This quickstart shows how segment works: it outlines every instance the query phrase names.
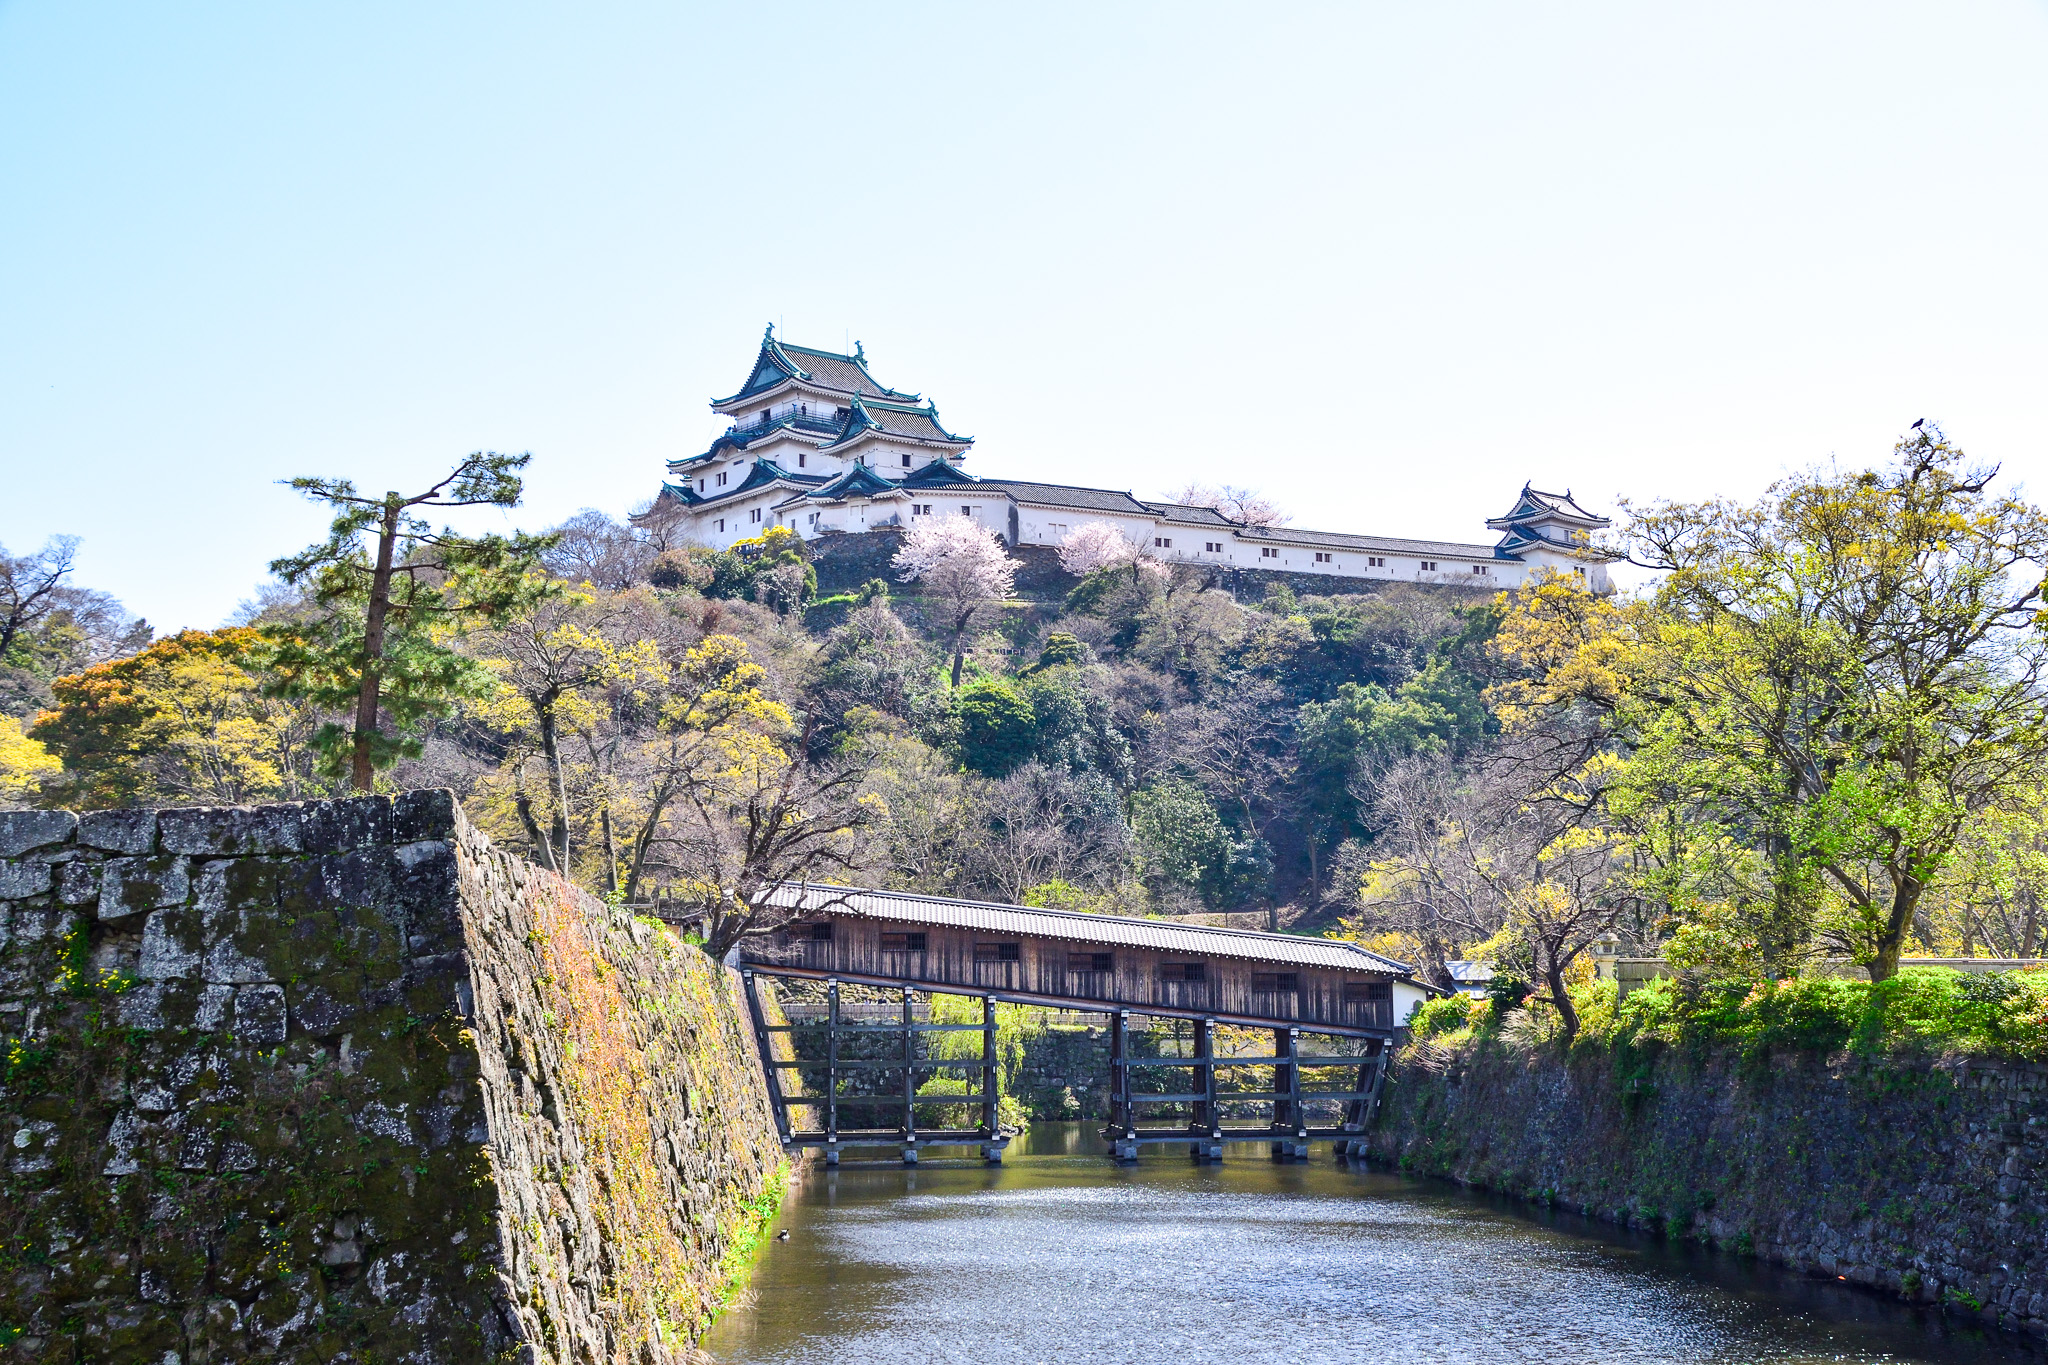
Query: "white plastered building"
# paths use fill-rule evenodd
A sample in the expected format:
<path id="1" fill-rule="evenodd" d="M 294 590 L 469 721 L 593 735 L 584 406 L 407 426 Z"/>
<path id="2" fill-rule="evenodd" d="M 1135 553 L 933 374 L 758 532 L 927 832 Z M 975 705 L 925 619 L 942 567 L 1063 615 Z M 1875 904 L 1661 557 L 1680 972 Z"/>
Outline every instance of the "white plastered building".
<path id="1" fill-rule="evenodd" d="M 1057 546 L 1084 523 L 1108 522 L 1155 558 L 1239 569 L 1502 588 L 1514 588 L 1543 568 L 1582 576 L 1594 591 L 1608 591 L 1608 554 L 1592 547 L 1591 535 L 1611 524 L 1563 494 L 1523 486 L 1509 512 L 1486 523 L 1500 538 L 1492 543 L 1465 543 L 1246 524 L 1210 508 L 1137 497 L 1131 492 L 976 476 L 963 469 L 974 440 L 948 432 L 931 402 L 875 382 L 859 344 L 850 356 L 780 342 L 770 327 L 744 386 L 710 406 L 733 424 L 702 453 L 672 462 L 661 496 L 666 508 L 681 507 L 688 535 L 720 549 L 780 524 L 807 538 L 912 526 L 924 518 L 965 516 L 991 528 L 1010 545 Z"/>

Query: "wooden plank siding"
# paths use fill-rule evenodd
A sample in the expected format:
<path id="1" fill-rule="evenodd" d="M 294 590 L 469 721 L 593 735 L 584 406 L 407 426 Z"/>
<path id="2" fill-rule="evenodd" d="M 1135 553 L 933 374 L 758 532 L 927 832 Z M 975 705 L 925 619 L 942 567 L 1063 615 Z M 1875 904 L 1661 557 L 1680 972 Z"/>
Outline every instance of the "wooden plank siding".
<path id="1" fill-rule="evenodd" d="M 828 911 L 809 915 L 770 935 L 744 941 L 740 961 L 770 971 L 793 970 L 803 975 L 889 982 L 942 991 L 954 986 L 972 993 L 1036 997 L 1070 1003 L 1073 1008 L 1114 1008 L 1334 1028 L 1353 1033 L 1388 1034 L 1394 1029 L 1396 996 L 1420 995 L 1420 987 L 1394 971 L 1371 971 L 1369 958 L 1352 971 L 1225 956 L 999 933 L 994 930 L 871 918 Z M 1014 944 L 1014 960 L 1000 960 L 999 944 Z M 1200 980 L 1185 980 L 1190 964 L 1199 964 Z M 829 925 L 829 940 L 812 936 Z M 903 946 L 921 941 L 921 950 Z"/>

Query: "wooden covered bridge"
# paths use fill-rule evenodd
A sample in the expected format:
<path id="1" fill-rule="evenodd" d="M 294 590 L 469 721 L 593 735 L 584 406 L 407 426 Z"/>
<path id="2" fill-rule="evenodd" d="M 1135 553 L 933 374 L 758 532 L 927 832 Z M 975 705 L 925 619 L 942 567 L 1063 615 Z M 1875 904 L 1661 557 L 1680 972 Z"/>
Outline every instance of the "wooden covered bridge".
<path id="1" fill-rule="evenodd" d="M 791 885 L 776 894 L 793 918 L 776 933 L 744 941 L 737 953 L 783 1139 L 791 1147 L 821 1148 L 831 1164 L 844 1147 L 894 1146 L 912 1163 L 921 1145 L 978 1144 L 986 1158 L 999 1161 L 1008 1138 L 999 1128 L 995 1004 L 1006 1002 L 1104 1014 L 1109 1044 L 1110 1112 L 1104 1134 L 1118 1160 L 1133 1159 L 1140 1143 L 1186 1143 L 1197 1159 L 1216 1159 L 1227 1141 L 1267 1142 L 1282 1159 L 1303 1159 L 1311 1139 L 1358 1141 L 1375 1103 L 1396 1028 L 1430 992 L 1409 967 L 1346 942 L 841 887 Z M 756 986 L 759 976 L 824 982 L 827 1014 L 819 1021 L 772 1023 Z M 1188 1049 L 1179 1056 L 1136 1055 L 1132 1047 L 1133 1015 L 1187 1022 Z M 901 1018 L 846 1017 L 839 998 L 842 983 L 901 990 Z M 918 1022 L 912 1004 L 918 991 L 982 999 L 981 1022 Z M 923 1035 L 979 1031 L 981 1047 L 971 1058 L 919 1056 Z M 941 1104 L 980 1112 L 975 1126 L 920 1130 L 917 1109 Z M 1249 1056 L 1219 1051 L 1219 1029 L 1252 1029 L 1272 1039 L 1272 1051 Z M 970 1072 L 964 1094 L 920 1095 L 920 1077 Z M 813 1057 L 777 1060 L 770 1040 L 779 1031 L 805 1039 Z M 1245 1068 L 1269 1068 L 1268 1088 L 1237 1088 Z M 782 1079 L 791 1070 L 823 1079 L 797 1095 Z M 1336 1088 L 1313 1088 L 1328 1070 L 1342 1076 Z M 1267 1120 L 1252 1127 L 1240 1122 L 1249 1107 Z M 795 1126 L 797 1109 L 807 1110 L 812 1127 Z M 886 1092 L 874 1083 L 894 1073 Z"/>

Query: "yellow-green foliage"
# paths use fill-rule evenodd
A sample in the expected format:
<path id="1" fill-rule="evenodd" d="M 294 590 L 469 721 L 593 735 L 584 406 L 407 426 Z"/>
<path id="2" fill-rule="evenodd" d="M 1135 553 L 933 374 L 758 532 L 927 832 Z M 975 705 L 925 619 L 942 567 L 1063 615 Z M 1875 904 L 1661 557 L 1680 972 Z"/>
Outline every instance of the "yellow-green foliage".
<path id="1" fill-rule="evenodd" d="M 2048 1059 L 2048 971 L 2033 969 L 2000 973 L 1967 973 L 1946 968 L 1914 967 L 1880 983 L 1824 977 L 1763 981 L 1689 982 L 1660 979 L 1616 1002 L 1614 983 L 1596 982 L 1573 991 L 1587 1041 L 1613 1043 L 1707 1041 L 1731 1043 L 1752 1054 L 1775 1050 L 1884 1052 L 1933 1051 Z"/>
<path id="2" fill-rule="evenodd" d="M 785 1158 L 777 1164 L 761 1194 L 752 1201 L 742 1206 L 726 1234 L 726 1250 L 718 1269 L 720 1281 L 716 1309 L 701 1320 L 698 1326 L 700 1334 L 737 1297 L 751 1277 L 755 1257 L 766 1243 L 769 1230 L 780 1208 L 792 1168 Z"/>
<path id="3" fill-rule="evenodd" d="M 1415 1038 L 1424 1040 L 1444 1037 L 1469 1030 L 1486 1011 L 1484 1003 L 1456 994 L 1424 1002 L 1410 1017 L 1409 1026 Z"/>
<path id="4" fill-rule="evenodd" d="M 1002 1095 L 997 1122 L 1005 1127 L 1021 1127 L 1028 1117 L 1014 1095 L 1028 1037 L 1042 1029 L 1040 1018 L 1029 1006 L 996 1003 L 996 1062 Z M 971 1064 L 982 1059 L 982 1034 L 967 1031 L 928 1034 L 928 1057 Z M 977 997 L 933 995 L 930 1018 L 934 1024 L 982 1024 L 983 1002 Z M 963 1128 L 979 1124 L 979 1106 L 936 1104 L 930 1107 L 918 1106 L 921 1125 Z M 918 1095 L 937 1097 L 978 1093 L 979 1083 L 968 1078 L 974 1074 L 965 1064 L 960 1070 L 933 1075 L 919 1087 Z"/>
<path id="5" fill-rule="evenodd" d="M 716 1306 L 727 1302 L 786 1186 L 786 1164 L 752 1194 L 734 1194 L 739 1211 L 720 1226 L 725 1246 L 713 1284 L 703 1284 L 674 1216 L 674 1197 L 664 1175 L 668 1158 L 656 1149 L 651 1113 L 665 1101 L 666 1085 L 650 1069 L 646 1030 L 690 1017 L 714 1020 L 733 1006 L 715 998 L 717 969 L 662 928 L 654 934 L 654 950 L 667 960 L 664 984 L 675 998 L 647 1000 L 603 954 L 576 893 L 557 881 L 553 892 L 536 900 L 534 943 L 543 971 L 537 984 L 542 1007 L 562 1040 L 562 1091 L 592 1174 L 593 1214 L 606 1241 L 606 1283 L 601 1292 L 622 1322 L 653 1322 L 667 1346 L 685 1342 L 706 1326 Z"/>

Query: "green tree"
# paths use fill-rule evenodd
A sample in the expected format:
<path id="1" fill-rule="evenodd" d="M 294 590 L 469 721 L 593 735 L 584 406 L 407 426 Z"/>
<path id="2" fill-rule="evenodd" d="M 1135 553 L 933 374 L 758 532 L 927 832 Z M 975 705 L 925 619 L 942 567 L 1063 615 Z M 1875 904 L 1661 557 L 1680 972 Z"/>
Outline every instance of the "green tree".
<path id="1" fill-rule="evenodd" d="M 236 627 L 215 631 L 185 631 L 158 641 L 136 655 L 100 664 L 54 681 L 54 707 L 39 714 L 31 735 L 64 763 L 65 772 L 51 781 L 65 801 L 96 808 L 145 803 L 200 802 L 231 804 L 322 794 L 311 778 L 306 746 L 312 724 L 304 708 L 261 696 L 259 678 L 265 646 L 256 629 Z"/>
<path id="2" fill-rule="evenodd" d="M 1228 903 L 1233 849 L 1230 833 L 1208 799 L 1190 782 L 1169 779 L 1136 792 L 1131 800 L 1131 824 L 1138 851 L 1141 877 L 1157 891 L 1169 887 L 1197 893 L 1211 906 Z"/>
<path id="3" fill-rule="evenodd" d="M 352 712 L 352 722 L 324 725 L 315 742 L 331 769 L 348 773 L 357 791 L 371 791 L 375 770 L 420 749 L 414 731 L 425 718 L 448 714 L 457 698 L 481 695 L 493 684 L 490 672 L 454 648 L 454 637 L 469 627 L 498 620 L 552 590 L 551 581 L 535 571 L 554 538 L 524 534 L 468 536 L 433 528 L 412 509 L 480 506 L 517 507 L 522 493 L 521 471 L 531 456 L 477 452 L 423 493 L 364 496 L 347 480 L 301 477 L 288 486 L 337 510 L 327 540 L 269 566 L 282 581 L 309 593 L 309 613 L 265 628 L 275 647 L 272 691 L 308 701 L 323 710 Z"/>
<path id="4" fill-rule="evenodd" d="M 955 692 L 955 707 L 960 725 L 961 758 L 970 769 L 988 776 L 1003 777 L 1030 759 L 1038 746 L 1037 718 L 1031 702 L 1005 681 L 983 678 Z"/>
<path id="5" fill-rule="evenodd" d="M 2039 627 L 2048 517 L 2016 497 L 1991 491 L 1994 470 L 1973 467 L 1931 427 L 1900 440 L 1888 467 L 1857 472 L 1813 471 L 1782 480 L 1758 503 L 1661 504 L 1639 514 L 1631 533 L 1635 556 L 1667 573 L 1650 602 L 1602 605 L 1558 582 L 1525 588 L 1504 620 L 1499 649 L 1528 673 L 1497 692 L 1513 727 L 1576 713 L 1599 718 L 1548 752 L 1573 755 L 1605 809 L 1648 837 L 1660 826 L 1679 831 L 1674 846 L 1712 851 L 1729 842 L 1750 848 L 1758 876 L 1746 886 L 1737 867 L 1726 892 L 1749 909 L 1763 960 L 1774 971 L 1799 956 L 1817 927 L 1851 950 L 1879 981 L 1893 975 L 1919 906 L 1973 820 L 2041 780 L 2048 732 L 2040 697 L 2048 655 Z"/>

